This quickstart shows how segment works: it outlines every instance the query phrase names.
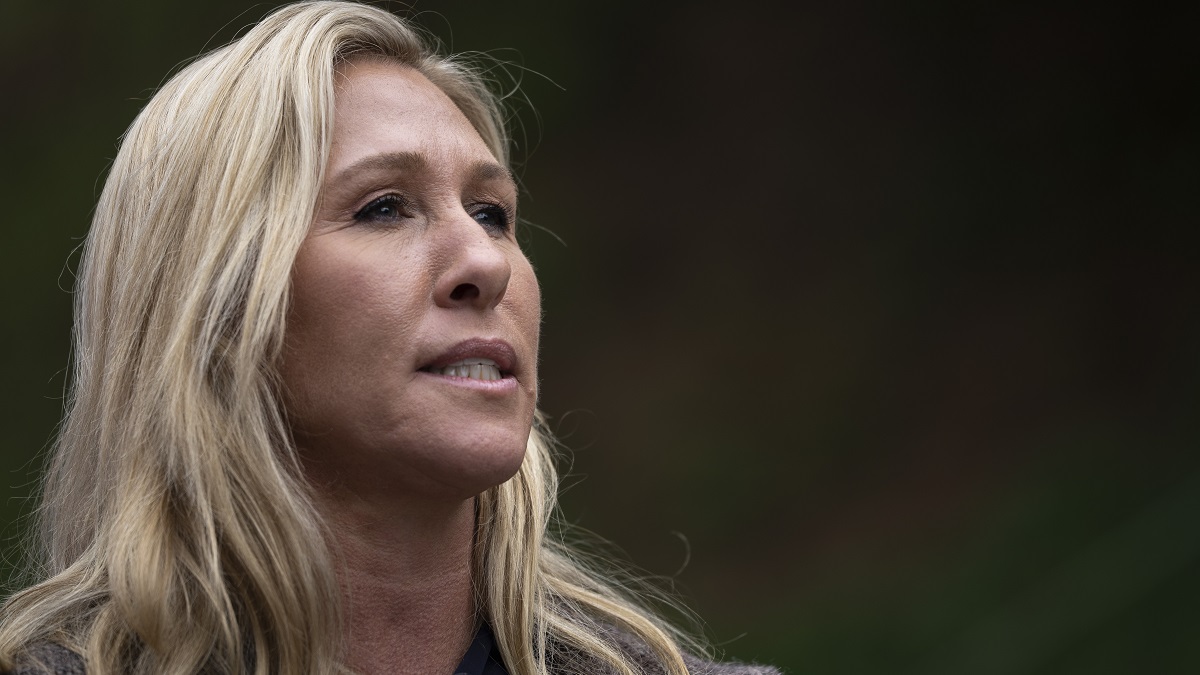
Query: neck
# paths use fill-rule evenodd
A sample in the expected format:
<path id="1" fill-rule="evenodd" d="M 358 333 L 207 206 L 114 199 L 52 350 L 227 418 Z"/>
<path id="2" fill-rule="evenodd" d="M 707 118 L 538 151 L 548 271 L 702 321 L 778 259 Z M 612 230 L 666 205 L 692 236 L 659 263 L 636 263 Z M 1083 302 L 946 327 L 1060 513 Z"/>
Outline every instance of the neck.
<path id="1" fill-rule="evenodd" d="M 324 512 L 334 537 L 344 612 L 348 666 L 361 675 L 388 673 L 417 675 L 452 673 L 474 636 L 476 615 L 471 569 L 475 519 L 473 499 L 456 502 L 388 504 L 386 510 L 348 495 L 318 494 L 318 507 Z"/>

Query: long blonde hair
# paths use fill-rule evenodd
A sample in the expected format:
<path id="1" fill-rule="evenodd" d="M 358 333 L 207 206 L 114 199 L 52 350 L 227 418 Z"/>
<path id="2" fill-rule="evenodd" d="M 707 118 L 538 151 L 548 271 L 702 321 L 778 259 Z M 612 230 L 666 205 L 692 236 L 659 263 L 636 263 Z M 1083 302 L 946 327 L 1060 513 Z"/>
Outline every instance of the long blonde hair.
<path id="1" fill-rule="evenodd" d="M 500 161 L 509 162 L 501 107 L 478 70 L 436 53 L 406 22 L 378 8 L 346 2 L 304 2 L 277 10 L 235 42 L 203 56 L 180 71 L 151 99 L 128 131 L 100 198 L 81 264 L 76 299 L 74 374 L 69 406 L 43 485 L 36 583 L 8 599 L 0 625 L 0 667 L 9 668 L 34 644 L 55 642 L 84 655 L 90 673 L 344 673 L 339 591 L 322 523 L 310 499 L 280 402 L 277 367 L 284 337 L 291 267 L 313 216 L 329 150 L 336 65 L 358 54 L 390 59 L 417 69 L 453 99 Z M 531 675 L 587 668 L 587 657 L 629 675 L 634 669 L 612 636 L 619 631 L 650 647 L 673 675 L 687 673 L 674 630 L 579 558 L 552 530 L 557 484 L 551 444 L 539 417 L 517 476 L 479 496 L 474 582 L 482 615 L 493 626 L 506 666 L 515 675 Z"/>

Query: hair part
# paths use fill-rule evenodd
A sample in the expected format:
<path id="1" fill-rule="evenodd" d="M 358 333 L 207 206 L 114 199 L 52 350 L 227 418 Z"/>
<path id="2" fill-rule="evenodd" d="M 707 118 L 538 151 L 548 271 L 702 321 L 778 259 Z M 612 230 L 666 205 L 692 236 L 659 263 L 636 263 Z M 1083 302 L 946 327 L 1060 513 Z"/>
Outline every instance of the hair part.
<path id="1" fill-rule="evenodd" d="M 0 668 L 9 668 L 33 646 L 51 641 L 83 654 L 92 675 L 124 673 L 344 673 L 340 596 L 324 526 L 310 498 L 282 407 L 277 369 L 283 346 L 292 264 L 311 224 L 329 152 L 337 66 L 352 58 L 381 58 L 411 66 L 449 95 L 502 164 L 510 164 L 501 107 L 478 70 L 436 53 L 409 24 L 379 8 L 346 2 L 306 2 L 283 7 L 236 40 L 181 69 L 149 102 L 128 130 L 102 192 L 84 250 L 76 293 L 73 377 L 66 416 L 50 458 L 39 514 L 39 582 L 8 599 L 0 623 Z M 480 608 L 494 629 L 506 666 L 515 675 L 571 671 L 566 654 L 584 655 L 628 675 L 634 673 L 612 632 L 625 631 L 657 653 L 671 675 L 685 675 L 678 633 L 548 533 L 555 514 L 557 484 L 552 441 L 539 415 L 517 476 L 479 496 L 474 578 Z"/>

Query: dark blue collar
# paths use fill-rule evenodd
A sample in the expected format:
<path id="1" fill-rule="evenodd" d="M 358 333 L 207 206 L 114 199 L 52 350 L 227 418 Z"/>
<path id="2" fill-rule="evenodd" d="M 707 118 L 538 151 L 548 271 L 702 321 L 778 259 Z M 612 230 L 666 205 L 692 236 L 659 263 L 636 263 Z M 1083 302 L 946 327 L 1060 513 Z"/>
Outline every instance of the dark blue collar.
<path id="1" fill-rule="evenodd" d="M 491 629 L 485 621 L 480 627 L 472 643 L 468 648 L 462 660 L 455 670 L 455 675 L 509 675 L 501 660 L 499 650 L 495 643 L 495 639 Z"/>

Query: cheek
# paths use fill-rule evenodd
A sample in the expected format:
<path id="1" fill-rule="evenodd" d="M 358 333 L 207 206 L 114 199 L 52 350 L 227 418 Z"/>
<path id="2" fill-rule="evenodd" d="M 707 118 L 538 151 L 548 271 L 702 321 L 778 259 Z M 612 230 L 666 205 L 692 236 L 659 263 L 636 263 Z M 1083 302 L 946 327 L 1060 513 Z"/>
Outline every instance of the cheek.
<path id="1" fill-rule="evenodd" d="M 535 274 L 527 259 L 523 256 L 514 267 L 506 299 L 511 298 L 514 325 L 523 340 L 529 366 L 524 383 L 528 397 L 525 423 L 531 423 L 538 396 L 539 383 L 538 362 L 541 320 L 541 303 L 540 288 Z"/>
<path id="2" fill-rule="evenodd" d="M 293 270 L 291 306 L 289 311 L 281 373 L 296 423 L 326 424 L 347 412 L 339 408 L 357 406 L 354 395 L 371 395 L 363 388 L 388 386 L 389 382 L 378 374 L 404 369 L 411 351 L 410 330 L 420 317 L 411 294 L 420 287 L 418 279 L 402 278 L 396 261 L 357 247 L 319 246 L 333 242 L 309 241 L 298 257 Z"/>
<path id="3" fill-rule="evenodd" d="M 325 353 L 316 355 L 318 362 L 325 358 L 341 358 L 366 352 L 373 342 L 384 339 L 397 340 L 418 317 L 421 294 L 424 287 L 416 271 L 420 268 L 405 257 L 393 254 L 388 246 L 354 240 L 342 243 L 329 236 L 330 241 L 313 240 L 298 256 L 292 276 L 292 303 L 289 315 L 289 334 L 298 345 L 312 346 Z M 388 352 L 376 356 L 394 356 L 394 343 Z"/>
<path id="4" fill-rule="evenodd" d="M 515 295 L 514 300 L 518 306 L 517 313 L 522 329 L 529 338 L 535 350 L 538 344 L 541 320 L 541 303 L 540 286 L 530 263 L 523 255 L 518 264 L 514 266 L 513 276 L 510 285 L 510 291 Z"/>

